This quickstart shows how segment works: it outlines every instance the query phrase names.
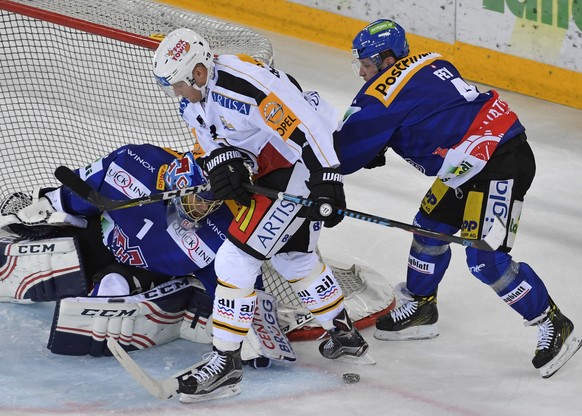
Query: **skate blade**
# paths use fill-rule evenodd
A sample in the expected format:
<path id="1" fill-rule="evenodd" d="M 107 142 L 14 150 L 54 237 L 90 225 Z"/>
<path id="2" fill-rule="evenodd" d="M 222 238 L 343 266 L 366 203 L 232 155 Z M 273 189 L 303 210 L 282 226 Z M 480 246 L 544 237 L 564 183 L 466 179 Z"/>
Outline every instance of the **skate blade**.
<path id="1" fill-rule="evenodd" d="M 376 360 L 368 353 L 358 357 L 357 356 L 349 355 L 343 355 L 335 359 L 335 361 L 345 362 L 345 363 L 361 365 L 376 365 Z"/>
<path id="2" fill-rule="evenodd" d="M 559 370 L 560 370 L 565 363 L 582 347 L 582 338 L 577 337 L 573 331 L 564 344 L 558 355 L 552 360 L 544 366 L 539 369 L 542 378 L 548 378 L 555 374 Z"/>
<path id="3" fill-rule="evenodd" d="M 400 331 L 384 331 L 377 329 L 374 334 L 374 338 L 385 341 L 393 341 L 416 340 L 432 339 L 439 336 L 439 331 L 436 323 L 431 325 L 423 325 L 410 327 Z"/>
<path id="4" fill-rule="evenodd" d="M 225 386 L 206 394 L 198 394 L 190 395 L 182 393 L 180 394 L 179 399 L 180 402 L 185 404 L 196 403 L 213 400 L 236 396 L 240 394 L 241 390 L 240 387 L 237 383 L 236 385 Z"/>

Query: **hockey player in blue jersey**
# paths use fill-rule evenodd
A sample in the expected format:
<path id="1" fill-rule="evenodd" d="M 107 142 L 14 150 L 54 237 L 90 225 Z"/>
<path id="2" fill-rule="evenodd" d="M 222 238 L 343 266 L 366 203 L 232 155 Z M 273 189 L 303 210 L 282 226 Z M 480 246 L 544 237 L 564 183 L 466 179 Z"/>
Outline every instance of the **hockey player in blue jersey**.
<path id="1" fill-rule="evenodd" d="M 528 325 L 539 325 L 538 342 L 532 362 L 544 378 L 551 376 L 580 348 L 580 339 L 574 335 L 572 322 L 563 315 L 549 295 L 545 285 L 529 264 L 515 261 L 509 253 L 514 243 L 525 195 L 535 176 L 535 159 L 526 138 L 525 129 L 516 115 L 494 90 L 481 92 L 464 80 L 454 66 L 436 53 L 410 54 L 404 29 L 393 21 L 381 19 L 370 24 L 357 34 L 352 44 L 354 70 L 366 81 L 352 102 L 335 136 L 343 174 L 350 174 L 362 168 L 373 168 L 385 164 L 385 153 L 389 147 L 423 174 L 437 178 L 424 197 L 414 220 L 415 225 L 447 234 L 461 233 L 463 238 L 480 239 L 486 235 L 495 216 L 499 216 L 506 225 L 506 239 L 497 251 L 488 251 L 466 248 L 467 265 L 473 275 L 492 288 L 503 301 L 525 319 Z M 437 289 L 449 265 L 451 254 L 450 246 L 440 240 L 414 235 L 410 251 L 406 283 L 401 286 L 405 299 L 403 305 L 377 319 L 375 337 L 381 340 L 421 339 L 437 337 Z"/>
<path id="2" fill-rule="evenodd" d="M 173 200 L 170 204 L 155 203 L 102 213 L 66 187 L 42 190 L 42 196 L 26 207 L 14 211 L 18 222 L 9 227 L 25 237 L 46 238 L 38 242 L 50 248 L 45 255 L 13 257 L 6 252 L 0 260 L 3 265 L 0 289 L 0 299 L 12 301 L 58 301 L 49 347 L 54 353 L 76 355 L 89 354 L 99 356 L 105 352 L 105 336 L 96 335 L 93 322 L 86 322 L 74 309 L 75 304 L 96 310 L 96 299 L 86 298 L 88 292 L 94 297 L 112 296 L 123 297 L 119 302 L 135 305 L 148 301 L 157 308 L 158 319 L 150 319 L 141 330 L 135 327 L 131 338 L 125 333 L 127 349 L 144 348 L 166 342 L 180 330 L 180 321 L 188 305 L 195 301 L 189 318 L 204 307 L 204 319 L 210 315 L 216 280 L 213 263 L 216 252 L 225 239 L 225 233 L 233 217 L 232 211 L 208 192 Z M 130 199 L 165 190 L 205 184 L 205 180 L 191 153 L 181 154 L 156 146 L 144 144 L 124 146 L 78 171 L 79 176 L 105 196 L 115 199 Z M 2 242 L 2 246 L 13 247 L 10 253 L 32 252 L 35 241 L 12 239 Z M 194 275 L 204 288 L 196 287 L 182 281 L 167 284 L 171 279 Z M 3 218 L 10 218 L 4 203 L 2 209 Z M 163 291 L 147 292 L 162 285 Z"/>
<path id="3" fill-rule="evenodd" d="M 232 202 L 216 200 L 211 192 L 202 192 L 172 199 L 170 204 L 159 202 L 123 209 L 102 212 L 64 186 L 56 189 L 45 189 L 36 201 L 19 201 L 25 208 L 2 203 L 0 220 L 17 219 L 10 227 L 19 234 L 35 240 L 0 239 L 0 249 L 6 248 L 5 255 L 0 255 L 0 301 L 57 301 L 48 348 L 57 354 L 100 356 L 107 353 L 105 336 L 114 336 L 128 350 L 141 349 L 165 343 L 179 337 L 198 342 L 212 343 L 210 327 L 207 323 L 210 316 L 217 280 L 214 268 L 215 254 L 226 238 L 226 231 L 233 218 Z M 164 148 L 146 144 L 124 146 L 91 164 L 76 171 L 79 176 L 103 195 L 116 200 L 133 199 L 161 191 L 208 184 L 190 151 L 183 155 Z M 295 356 L 287 339 L 273 321 L 271 330 L 281 332 L 276 344 L 263 332 L 260 338 L 252 329 L 245 339 L 243 359 L 255 367 L 269 366 L 269 358 L 294 360 Z M 262 305 L 275 304 L 275 298 L 265 292 L 259 291 L 261 302 L 255 314 L 259 331 L 266 329 L 264 319 L 272 317 L 273 309 L 266 310 Z M 46 253 L 34 254 L 40 251 L 34 247 L 46 247 Z M 256 283 L 258 288 L 263 288 L 260 274 Z"/>

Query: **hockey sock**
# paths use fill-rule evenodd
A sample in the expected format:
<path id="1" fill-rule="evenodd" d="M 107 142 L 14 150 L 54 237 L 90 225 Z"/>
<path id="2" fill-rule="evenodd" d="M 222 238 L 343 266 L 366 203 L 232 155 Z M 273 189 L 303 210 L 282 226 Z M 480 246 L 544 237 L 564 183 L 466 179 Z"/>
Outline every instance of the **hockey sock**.
<path id="1" fill-rule="evenodd" d="M 318 263 L 311 274 L 302 279 L 290 281 L 290 283 L 303 304 L 316 318 L 325 329 L 330 329 L 334 327 L 332 321 L 344 307 L 344 298 L 342 290 L 337 281 L 330 267 L 322 263 Z"/>
<path id="2" fill-rule="evenodd" d="M 238 348 L 248 332 L 251 326 L 255 309 L 257 296 L 253 288 L 249 289 L 242 289 L 230 286 L 218 279 L 218 284 L 215 295 L 213 307 L 213 331 L 214 339 L 213 344 L 219 349 L 223 351 L 234 350 Z"/>

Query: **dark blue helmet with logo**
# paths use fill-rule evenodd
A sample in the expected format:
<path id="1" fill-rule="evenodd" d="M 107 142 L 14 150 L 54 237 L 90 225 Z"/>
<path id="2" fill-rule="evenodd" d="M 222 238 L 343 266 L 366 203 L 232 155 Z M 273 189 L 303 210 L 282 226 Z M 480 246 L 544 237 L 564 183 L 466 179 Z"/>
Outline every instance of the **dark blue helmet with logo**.
<path id="1" fill-rule="evenodd" d="M 410 53 L 405 31 L 400 25 L 393 21 L 385 19 L 380 19 L 368 25 L 358 33 L 352 42 L 352 54 L 357 59 L 361 59 L 370 58 L 377 66 L 383 60 L 379 57 L 381 52 L 390 51 L 395 55 L 396 59 L 404 58 Z"/>

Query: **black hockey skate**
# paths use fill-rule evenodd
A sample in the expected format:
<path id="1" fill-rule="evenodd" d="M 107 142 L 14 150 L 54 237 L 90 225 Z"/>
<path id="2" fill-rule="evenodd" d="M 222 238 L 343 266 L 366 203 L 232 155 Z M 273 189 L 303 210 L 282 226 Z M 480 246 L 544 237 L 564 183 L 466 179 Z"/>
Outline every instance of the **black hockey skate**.
<path id="1" fill-rule="evenodd" d="M 178 379 L 180 396 L 180 402 L 189 403 L 227 397 L 236 395 L 240 393 L 240 388 L 239 384 L 242 379 L 242 363 L 240 350 L 223 352 L 215 348 L 213 352 L 209 353 L 205 356 L 206 362 L 202 364 L 184 378 Z"/>
<path id="2" fill-rule="evenodd" d="M 413 295 L 405 289 L 403 289 L 405 300 L 400 306 L 394 309 L 387 314 L 378 318 L 376 322 L 376 329 L 374 337 L 380 340 L 411 340 L 428 339 L 436 337 L 440 334 L 436 325 L 438 318 L 438 313 L 436 297 L 436 293 L 428 296 L 419 296 Z"/>
<path id="3" fill-rule="evenodd" d="M 344 356 L 361 357 L 367 352 L 369 346 L 359 332 L 352 323 L 345 309 L 333 319 L 334 329 L 327 331 L 330 337 L 327 341 L 322 342 L 318 348 L 322 356 L 329 359 L 337 359 Z"/>
<path id="4" fill-rule="evenodd" d="M 574 327 L 573 323 L 565 316 L 564 316 L 550 297 L 550 304 L 548 309 L 543 315 L 536 319 L 528 323 L 531 325 L 538 325 L 538 341 L 534 356 L 532 363 L 535 368 L 540 370 L 540 373 L 544 379 L 550 377 L 562 367 L 582 345 L 582 340 L 573 333 Z"/>

